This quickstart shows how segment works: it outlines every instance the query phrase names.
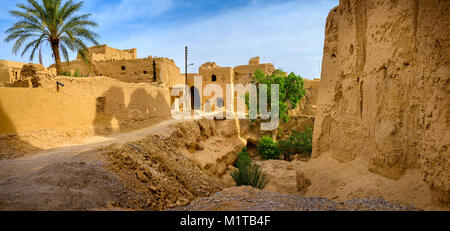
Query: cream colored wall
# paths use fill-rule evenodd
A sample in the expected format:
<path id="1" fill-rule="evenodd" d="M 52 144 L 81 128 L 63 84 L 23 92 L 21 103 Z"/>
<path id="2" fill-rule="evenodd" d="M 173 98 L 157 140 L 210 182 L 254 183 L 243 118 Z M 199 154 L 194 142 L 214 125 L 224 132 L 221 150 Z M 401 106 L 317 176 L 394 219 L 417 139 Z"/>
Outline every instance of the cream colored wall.
<path id="1" fill-rule="evenodd" d="M 9 67 L 6 61 L 4 60 L 0 60 L 0 83 L 5 83 L 9 82 L 10 76 L 10 72 Z"/>
<path id="2" fill-rule="evenodd" d="M 202 86 L 203 92 L 206 85 L 213 83 L 217 84 L 221 87 L 223 92 L 223 96 L 224 108 L 226 107 L 226 85 L 231 83 L 236 84 L 247 84 L 251 82 L 251 77 L 257 69 L 262 70 L 265 74 L 269 74 L 273 73 L 275 69 L 273 65 L 269 63 L 261 64 L 255 64 L 238 66 L 234 68 L 228 67 L 222 67 L 218 66 L 214 63 L 204 63 L 199 69 L 199 74 L 188 73 L 188 86 L 190 87 L 194 86 L 194 76 L 198 75 L 202 77 Z M 203 105 L 214 96 L 205 97 L 207 96 L 202 96 L 202 105 Z M 237 97 L 235 94 L 234 101 L 234 109 L 236 112 L 237 106 Z M 214 83 L 212 80 L 212 75 L 216 75 L 217 79 Z M 214 110 L 214 107 L 211 109 Z"/>
<path id="3" fill-rule="evenodd" d="M 64 84 L 59 90 L 39 88 L 0 88 L 0 135 L 15 133 L 32 132 L 47 130 L 63 133 L 78 129 L 93 128 L 96 134 L 102 134 L 105 130 L 116 131 L 123 129 L 137 127 L 153 120 L 166 118 L 170 117 L 170 95 L 168 89 L 156 87 L 141 83 L 126 83 L 106 77 L 78 78 L 57 77 L 56 80 Z M 98 98 L 104 97 L 103 103 Z"/>
<path id="4" fill-rule="evenodd" d="M 109 47 L 105 45 L 101 45 L 97 46 L 89 47 L 90 57 L 92 61 L 109 60 L 115 60 L 132 59 L 136 59 L 137 57 L 137 52 L 136 48 L 131 49 L 121 50 Z M 80 56 L 78 56 L 77 59 L 80 59 Z"/>
<path id="5" fill-rule="evenodd" d="M 303 79 L 304 81 L 304 88 L 310 92 L 310 98 L 309 96 L 310 104 L 315 105 L 317 105 L 317 103 L 319 96 L 320 80 L 317 80 Z"/>
<path id="6" fill-rule="evenodd" d="M 79 60 L 71 61 L 70 64 L 64 63 L 62 65 L 64 70 L 70 71 L 73 73 L 77 68 L 85 76 L 105 76 L 131 83 L 145 83 L 154 82 L 153 62 L 155 62 L 156 72 L 156 81 L 162 81 L 167 87 L 171 87 L 176 84 L 184 83 L 184 78 L 180 76 L 180 69 L 175 65 L 174 61 L 166 58 L 155 58 L 151 57 L 146 58 L 125 60 L 103 61 L 97 61 L 92 63 L 90 68 L 81 61 Z M 122 71 L 122 66 L 126 68 Z"/>
<path id="7" fill-rule="evenodd" d="M 251 76 L 254 76 L 255 71 L 259 69 L 260 70 L 264 72 L 262 73 L 268 74 L 272 74 L 275 70 L 274 66 L 273 65 L 269 63 L 264 63 L 266 64 L 256 64 L 248 65 L 236 66 L 234 69 L 234 81 L 236 84 L 239 83 L 246 84 L 250 82 L 251 78 Z"/>
<path id="8" fill-rule="evenodd" d="M 181 76 L 180 75 L 180 68 L 175 65 L 174 61 L 166 58 L 154 58 L 154 60 L 156 64 L 157 80 L 162 82 L 166 84 L 166 86 L 171 87 L 177 84 L 184 84 L 185 82 L 185 77 Z"/>
<path id="9" fill-rule="evenodd" d="M 22 66 L 26 64 L 24 63 L 6 60 L 0 60 L 0 83 L 8 83 L 13 82 L 18 79 L 20 79 L 20 73 Z"/>
<path id="10" fill-rule="evenodd" d="M 204 68 L 200 68 L 199 71 L 199 75 L 202 76 L 202 91 L 204 95 L 206 85 L 213 83 L 218 85 L 221 87 L 223 95 L 222 94 L 223 104 L 223 109 L 225 109 L 226 105 L 226 85 L 232 83 L 233 73 L 233 69 L 230 67 L 223 67 L 215 66 L 217 67 Z M 202 104 L 203 104 L 214 97 L 216 96 L 202 96 Z M 212 80 L 212 76 L 214 75 L 216 76 L 216 80 L 214 83 Z M 215 110 L 215 107 L 212 107 L 211 110 Z"/>

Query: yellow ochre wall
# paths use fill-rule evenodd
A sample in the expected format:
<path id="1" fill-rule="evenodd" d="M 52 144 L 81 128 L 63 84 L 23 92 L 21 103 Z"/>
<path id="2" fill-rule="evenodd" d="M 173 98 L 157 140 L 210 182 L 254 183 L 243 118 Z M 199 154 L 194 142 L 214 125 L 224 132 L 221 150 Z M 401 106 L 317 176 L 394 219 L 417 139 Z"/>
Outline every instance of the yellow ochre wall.
<path id="1" fill-rule="evenodd" d="M 143 83 L 126 83 L 106 77 L 76 78 L 59 77 L 55 79 L 66 86 L 53 89 L 35 88 L 0 88 L 0 135 L 48 130 L 60 132 L 64 132 L 78 129 L 93 128 L 96 135 L 106 130 L 138 127 L 142 124 L 154 120 L 170 117 L 170 94 L 168 89 L 158 87 Z"/>

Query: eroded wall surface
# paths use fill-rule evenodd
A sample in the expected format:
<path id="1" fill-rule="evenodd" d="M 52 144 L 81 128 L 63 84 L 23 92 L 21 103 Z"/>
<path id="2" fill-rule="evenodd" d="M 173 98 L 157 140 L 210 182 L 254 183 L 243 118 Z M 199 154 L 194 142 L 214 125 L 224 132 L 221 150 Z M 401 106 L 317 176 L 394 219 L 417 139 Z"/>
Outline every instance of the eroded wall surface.
<path id="1" fill-rule="evenodd" d="M 113 79 L 105 77 L 77 78 L 58 77 L 54 79 L 64 85 L 54 89 L 44 88 L 0 88 L 0 135 L 29 134 L 41 134 L 43 139 L 47 136 L 57 139 L 58 135 L 65 135 L 76 134 L 88 136 L 106 134 L 110 132 L 119 132 L 129 129 L 140 128 L 144 126 L 171 117 L 169 89 L 152 86 L 144 83 L 126 83 Z"/>
<path id="2" fill-rule="evenodd" d="M 313 141 L 313 157 L 330 150 L 334 158 L 340 161 L 350 161 L 358 157 L 366 159 L 371 171 L 393 179 L 401 178 L 407 168 L 419 168 L 423 173 L 423 178 L 433 192 L 435 201 L 448 205 L 450 201 L 450 110 L 449 58 L 450 54 L 450 1 L 434 0 L 402 0 L 390 1 L 368 0 L 341 0 L 339 6 L 332 10 L 327 19 L 322 74 Z"/>
<path id="3" fill-rule="evenodd" d="M 26 64 L 24 63 L 6 60 L 0 60 L 0 83 L 8 83 L 13 82 L 16 80 L 20 79 L 20 73 L 22 66 Z"/>
<path id="4" fill-rule="evenodd" d="M 110 60 L 117 60 L 136 59 L 137 57 L 137 50 L 136 48 L 121 50 L 109 47 L 106 45 L 100 45 L 96 46 L 93 46 L 89 48 L 89 57 L 91 61 Z M 81 59 L 81 55 L 80 57 L 78 54 L 77 59 Z"/>
<path id="5" fill-rule="evenodd" d="M 78 69 L 83 76 L 105 76 L 120 80 L 120 81 L 132 83 L 141 83 L 162 82 L 168 87 L 174 86 L 175 84 L 184 83 L 184 79 L 180 75 L 180 69 L 175 65 L 174 61 L 166 58 L 159 58 L 150 56 L 146 58 L 117 60 L 99 60 L 92 62 L 90 66 L 86 65 L 82 60 L 75 60 L 68 63 L 62 63 L 62 70 L 69 71 L 73 74 Z"/>
<path id="6" fill-rule="evenodd" d="M 222 105 L 225 110 L 227 97 L 226 96 L 226 86 L 229 84 L 243 84 L 244 86 L 254 81 L 254 74 L 256 70 L 261 70 L 265 74 L 271 74 L 275 71 L 273 64 L 269 63 L 259 64 L 259 57 L 255 57 L 250 60 L 248 65 L 237 66 L 233 68 L 229 67 L 223 67 L 219 66 L 214 62 L 210 62 L 204 63 L 199 69 L 199 74 L 192 73 L 188 73 L 187 84 L 191 90 L 191 94 L 195 91 L 199 90 L 194 84 L 194 80 L 195 76 L 201 76 L 203 93 L 205 92 L 205 87 L 209 84 L 216 84 L 222 88 L 222 96 L 216 96 L 219 98 L 218 102 L 214 101 L 214 92 L 209 96 L 202 95 L 201 99 L 201 103 L 207 105 L 205 106 L 211 110 L 215 110 L 217 104 Z M 237 111 L 237 96 L 235 93 L 234 98 L 234 110 Z M 184 73 L 181 77 L 185 78 Z M 206 111 L 210 111 L 207 108 Z"/>

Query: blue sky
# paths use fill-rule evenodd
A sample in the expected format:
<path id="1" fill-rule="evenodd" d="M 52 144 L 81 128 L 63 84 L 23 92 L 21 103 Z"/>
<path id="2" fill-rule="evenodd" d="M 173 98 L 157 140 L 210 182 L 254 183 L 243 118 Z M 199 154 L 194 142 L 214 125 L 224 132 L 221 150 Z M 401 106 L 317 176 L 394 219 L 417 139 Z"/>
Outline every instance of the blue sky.
<path id="1" fill-rule="evenodd" d="M 94 30 L 100 35 L 99 42 L 118 49 L 138 48 L 138 57 L 156 56 L 172 58 L 184 73 L 184 45 L 189 46 L 189 63 L 195 63 L 187 69 L 189 73 L 196 73 L 200 65 L 208 61 L 213 61 L 222 66 L 234 66 L 246 64 L 251 57 L 260 56 L 262 62 L 271 62 L 277 67 L 289 72 L 294 72 L 308 78 L 316 78 L 320 76 L 320 67 L 323 49 L 324 31 L 326 18 L 330 10 L 338 4 L 339 0 L 232 0 L 195 0 L 191 1 L 175 0 L 86 0 L 82 13 L 92 13 L 92 19 L 100 25 Z M 14 55 L 11 51 L 13 44 L 4 42 L 5 32 L 16 20 L 9 15 L 7 11 L 14 9 L 16 4 L 26 0 L 0 0 L 2 6 L 0 12 L 0 59 L 29 62 L 28 56 Z M 49 47 L 43 50 L 44 65 L 48 66 L 53 63 Z M 76 54 L 71 54 L 71 59 L 75 58 Z M 39 62 L 36 56 L 34 62 Z"/>

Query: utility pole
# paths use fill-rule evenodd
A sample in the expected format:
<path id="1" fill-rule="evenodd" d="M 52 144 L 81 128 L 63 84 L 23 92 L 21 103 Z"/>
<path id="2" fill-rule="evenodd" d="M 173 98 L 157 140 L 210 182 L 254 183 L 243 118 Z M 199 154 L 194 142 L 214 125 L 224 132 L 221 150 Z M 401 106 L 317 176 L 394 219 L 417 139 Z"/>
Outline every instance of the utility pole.
<path id="1" fill-rule="evenodd" d="M 188 89 L 187 84 L 188 84 L 187 82 L 188 78 L 187 65 L 188 52 L 188 48 L 189 47 L 185 46 L 185 86 L 186 88 L 185 95 L 187 95 L 187 89 L 188 91 L 187 87 Z"/>

